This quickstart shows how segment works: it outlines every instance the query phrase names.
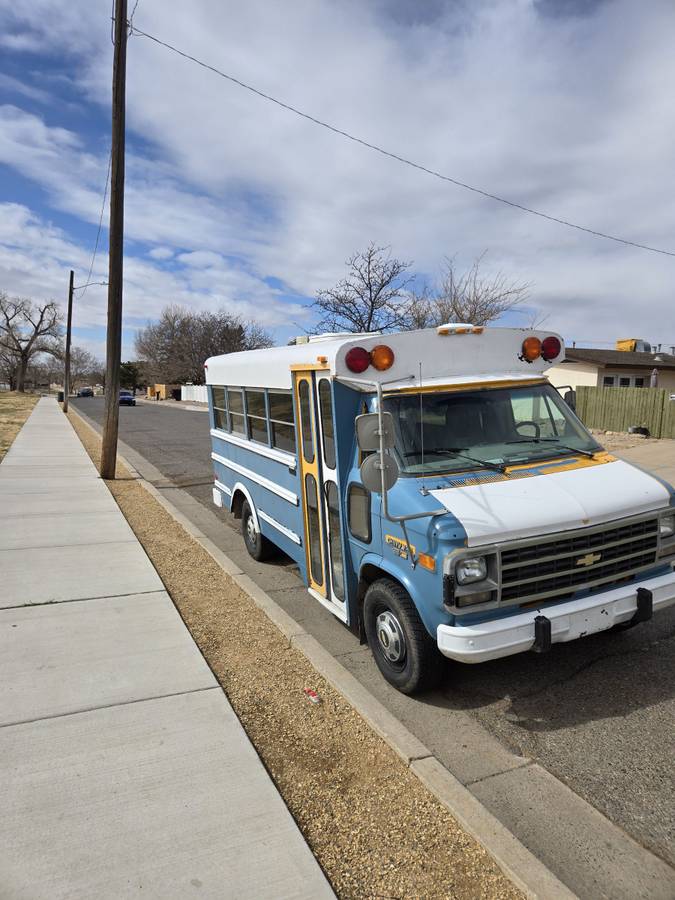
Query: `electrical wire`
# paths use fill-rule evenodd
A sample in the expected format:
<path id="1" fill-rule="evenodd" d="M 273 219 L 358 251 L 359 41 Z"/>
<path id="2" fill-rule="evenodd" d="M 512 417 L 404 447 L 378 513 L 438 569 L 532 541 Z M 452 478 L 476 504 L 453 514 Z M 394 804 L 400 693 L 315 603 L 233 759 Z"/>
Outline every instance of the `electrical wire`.
<path id="1" fill-rule="evenodd" d="M 133 20 L 136 13 L 137 8 L 139 4 L 139 0 L 135 0 L 135 3 L 133 7 L 132 12 L 129 18 L 128 23 L 129 33 L 133 35 Z"/>
<path id="2" fill-rule="evenodd" d="M 109 156 L 106 180 L 105 185 L 98 226 L 93 253 L 85 285 L 82 285 L 83 291 L 82 298 L 86 294 L 86 290 L 90 284 L 103 284 L 103 282 L 98 283 L 90 281 L 98 249 L 102 227 L 102 225 L 111 173 L 112 153 L 112 147 Z"/>
<path id="3" fill-rule="evenodd" d="M 675 258 L 675 251 L 650 246 L 596 230 L 540 211 L 468 184 L 422 165 L 367 141 L 300 110 L 183 51 L 153 35 L 145 32 L 130 24 L 131 33 L 142 36 L 182 57 L 248 91 L 294 114 L 366 148 L 456 186 L 518 210 L 591 235 L 625 245 Z"/>

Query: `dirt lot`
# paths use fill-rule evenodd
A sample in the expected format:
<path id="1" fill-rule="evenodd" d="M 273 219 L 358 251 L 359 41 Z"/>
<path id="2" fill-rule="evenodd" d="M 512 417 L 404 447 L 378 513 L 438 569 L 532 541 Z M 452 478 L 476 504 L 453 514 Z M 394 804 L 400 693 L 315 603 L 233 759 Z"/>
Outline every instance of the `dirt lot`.
<path id="1" fill-rule="evenodd" d="M 8 451 L 13 441 L 39 398 L 35 395 L 12 392 L 1 392 L 0 397 L 0 461 Z"/>
<path id="2" fill-rule="evenodd" d="M 630 434 L 626 432 L 618 432 L 606 431 L 595 429 L 590 429 L 591 433 L 604 448 L 610 452 L 620 452 L 638 446 L 663 443 L 661 439 L 647 438 L 642 435 Z"/>
<path id="3" fill-rule="evenodd" d="M 118 480 L 108 484 L 117 502 L 161 576 L 176 605 L 339 897 L 348 898 L 513 898 L 521 896 L 486 853 L 457 823 L 339 694 L 328 685 L 216 563 L 123 468 L 118 468 Z M 70 419 L 93 460 L 99 460 L 100 438 L 74 415 Z M 316 706 L 305 697 L 303 688 L 313 688 L 322 699 Z"/>

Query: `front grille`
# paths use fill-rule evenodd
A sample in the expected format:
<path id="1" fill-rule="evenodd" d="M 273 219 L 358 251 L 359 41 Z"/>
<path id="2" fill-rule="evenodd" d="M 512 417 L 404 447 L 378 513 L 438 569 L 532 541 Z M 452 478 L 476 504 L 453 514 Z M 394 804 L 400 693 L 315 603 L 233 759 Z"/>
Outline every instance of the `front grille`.
<path id="1" fill-rule="evenodd" d="M 567 536 L 561 535 L 531 543 L 518 545 L 501 551 L 501 602 L 506 603 L 529 603 L 542 599 L 548 600 L 565 599 L 582 589 L 601 586 L 605 588 L 653 565 L 656 560 L 658 533 L 658 518 L 652 517 L 620 524 L 578 531 Z"/>

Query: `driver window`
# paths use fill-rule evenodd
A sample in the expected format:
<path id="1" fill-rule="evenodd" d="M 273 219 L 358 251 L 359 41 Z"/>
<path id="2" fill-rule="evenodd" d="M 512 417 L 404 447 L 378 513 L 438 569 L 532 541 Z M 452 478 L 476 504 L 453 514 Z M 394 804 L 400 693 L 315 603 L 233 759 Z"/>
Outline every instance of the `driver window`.
<path id="1" fill-rule="evenodd" d="M 512 395 L 511 400 L 515 431 L 522 438 L 533 438 L 554 437 L 561 433 L 557 428 L 557 424 L 552 417 L 551 409 L 545 397 L 538 393 L 536 394 Z M 561 426 L 564 431 L 564 420 L 561 420 Z"/>
<path id="2" fill-rule="evenodd" d="M 552 429 L 551 436 L 561 437 L 565 435 L 567 430 L 567 422 L 561 409 L 560 409 L 551 402 L 548 397 L 545 397 L 545 402 Z"/>

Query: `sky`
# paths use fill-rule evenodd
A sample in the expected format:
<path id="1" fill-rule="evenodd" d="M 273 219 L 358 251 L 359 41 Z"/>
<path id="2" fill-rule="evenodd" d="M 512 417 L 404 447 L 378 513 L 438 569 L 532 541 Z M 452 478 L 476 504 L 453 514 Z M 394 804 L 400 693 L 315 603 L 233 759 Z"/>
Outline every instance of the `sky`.
<path id="1" fill-rule="evenodd" d="M 290 0 L 285 4 L 262 0 L 191 0 L 190 4 L 139 0 L 133 21 L 138 28 L 320 119 L 458 180 L 584 226 L 675 252 L 675 154 L 674 55 L 675 7 L 671 0 L 510 0 Z M 374 242 L 411 263 L 419 285 L 437 280 L 444 258 L 453 258 L 460 270 L 485 251 L 483 270 L 533 285 L 526 308 L 505 315 L 502 324 L 527 327 L 533 318 L 546 317 L 546 326 L 586 346 L 609 346 L 616 338 L 641 337 L 654 343 L 675 344 L 674 258 L 603 240 L 512 209 L 385 158 L 275 106 L 137 34 L 128 44 L 126 217 L 123 357 L 132 358 L 134 333 L 172 302 L 196 309 L 223 308 L 265 326 L 280 343 L 313 327 L 312 297 L 344 275 L 346 257 Z M 78 284 L 85 284 L 97 232 L 109 159 L 112 49 L 109 0 L 0 0 L 0 291 L 65 304 L 70 267 Z M 75 295 L 74 342 L 104 356 L 107 288 L 93 286 Z M 107 206 L 92 281 L 107 281 Z"/>

